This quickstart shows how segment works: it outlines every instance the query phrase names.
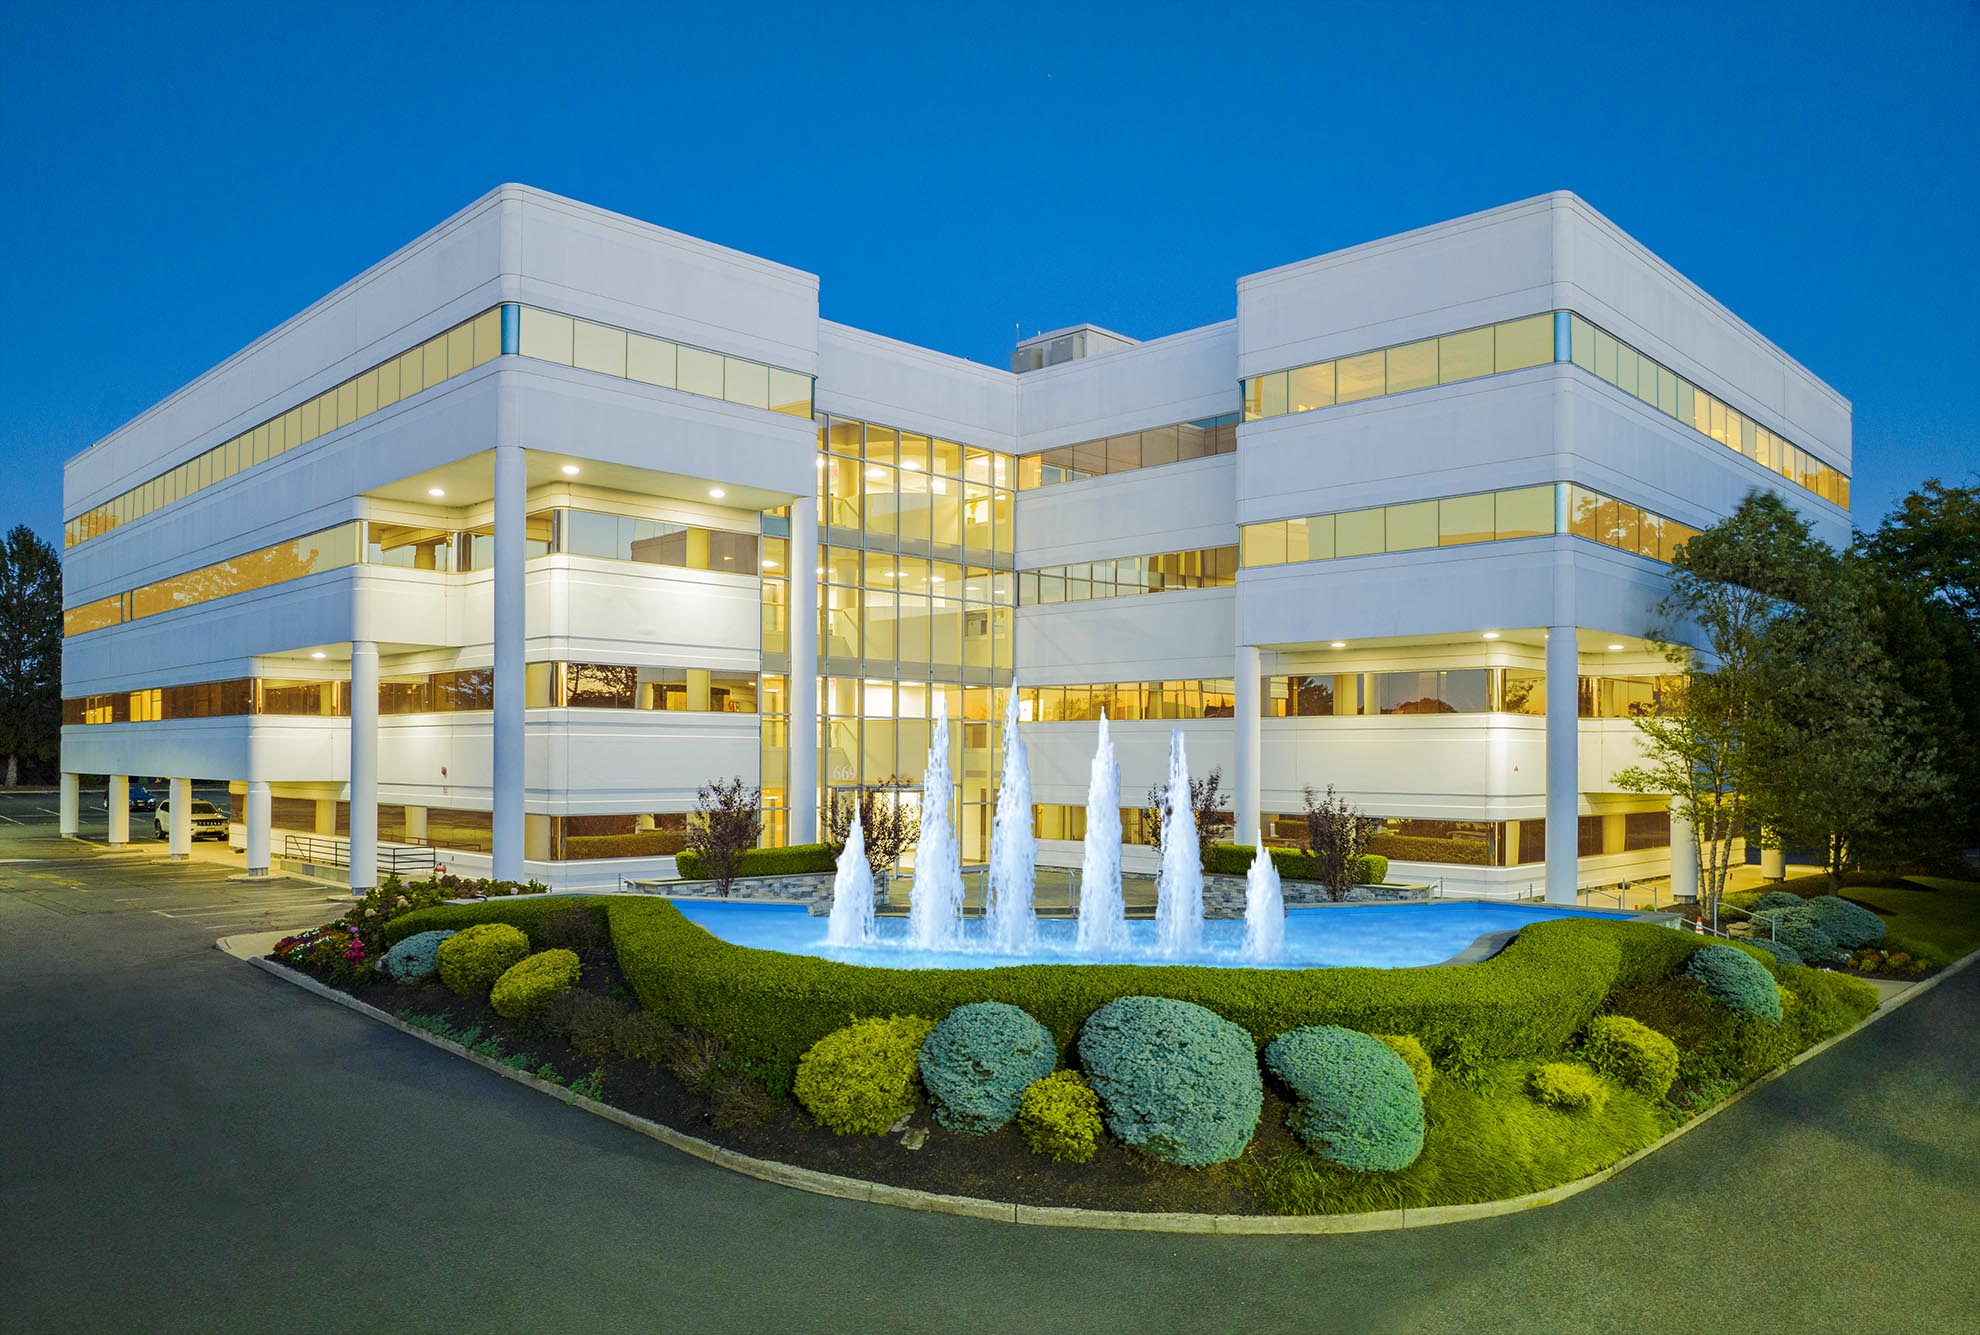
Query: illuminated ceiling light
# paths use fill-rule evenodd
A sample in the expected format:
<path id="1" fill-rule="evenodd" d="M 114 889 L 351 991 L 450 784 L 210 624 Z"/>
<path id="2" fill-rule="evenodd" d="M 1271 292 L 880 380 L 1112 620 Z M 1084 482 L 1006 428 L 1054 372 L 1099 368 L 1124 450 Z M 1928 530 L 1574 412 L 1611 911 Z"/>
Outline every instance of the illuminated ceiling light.
<path id="1" fill-rule="evenodd" d="M 779 563 L 773 559 L 765 559 L 761 564 L 768 569 L 777 569 Z"/>
<path id="2" fill-rule="evenodd" d="M 1608 651 L 1613 652 L 1622 652 L 1625 646 L 1620 643 L 1612 643 L 1607 646 Z"/>
<path id="3" fill-rule="evenodd" d="M 822 471 L 825 467 L 825 460 L 821 455 L 815 459 L 815 468 Z"/>
<path id="4" fill-rule="evenodd" d="M 719 487 L 709 489 L 709 496 L 714 499 L 721 499 L 725 497 L 726 493 L 724 489 Z"/>
<path id="5" fill-rule="evenodd" d="M 1344 641 L 1331 641 L 1331 647 L 1334 649 L 1343 649 L 1347 647 L 1347 643 Z"/>
<path id="6" fill-rule="evenodd" d="M 311 653 L 311 658 L 315 660 L 322 660 L 326 658 L 326 653 L 323 651 L 315 651 Z"/>
<path id="7" fill-rule="evenodd" d="M 444 497 L 446 493 L 441 487 L 430 487 L 426 490 L 429 497 L 438 498 Z"/>
<path id="8" fill-rule="evenodd" d="M 1500 637 L 1500 633 L 1495 631 L 1489 631 L 1482 634 L 1482 639 L 1489 641 L 1498 640 Z"/>
<path id="9" fill-rule="evenodd" d="M 571 464 L 566 464 L 562 466 L 561 470 L 564 475 L 574 477 L 579 475 L 580 471 L 579 465 Z"/>
<path id="10" fill-rule="evenodd" d="M 884 478 L 885 475 L 884 470 L 878 467 L 869 467 L 866 471 L 866 476 L 870 479 L 878 480 Z"/>

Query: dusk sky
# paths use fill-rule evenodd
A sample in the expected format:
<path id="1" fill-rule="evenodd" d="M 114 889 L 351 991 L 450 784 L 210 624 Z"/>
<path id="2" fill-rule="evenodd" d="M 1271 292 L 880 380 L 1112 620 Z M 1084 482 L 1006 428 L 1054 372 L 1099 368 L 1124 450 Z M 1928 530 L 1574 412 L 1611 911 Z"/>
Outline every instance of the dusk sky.
<path id="1" fill-rule="evenodd" d="M 1501 6 L 568 6 L 536 12 L 499 5 L 9 6 L 0 17 L 0 244 L 0 464 L 9 479 L 0 526 L 22 521 L 60 541 L 61 462 L 501 181 L 526 182 L 817 273 L 825 317 L 1000 366 L 1015 335 L 1086 320 L 1146 338 L 1230 317 L 1238 276 L 1557 188 L 1574 190 L 1854 402 L 1856 521 L 1865 526 L 1923 477 L 1980 481 L 1980 9 L 1971 3 L 1658 6 L 1546 12 Z"/>

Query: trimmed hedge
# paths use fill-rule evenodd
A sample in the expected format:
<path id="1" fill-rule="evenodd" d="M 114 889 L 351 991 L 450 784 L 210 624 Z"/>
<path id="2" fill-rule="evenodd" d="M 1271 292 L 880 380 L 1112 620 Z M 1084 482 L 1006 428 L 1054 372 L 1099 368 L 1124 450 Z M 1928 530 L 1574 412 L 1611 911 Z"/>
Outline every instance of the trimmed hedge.
<path id="1" fill-rule="evenodd" d="M 1301 1028 L 1278 1036 L 1263 1051 L 1266 1066 L 1299 1100 L 1287 1123 L 1319 1156 L 1352 1171 L 1396 1172 L 1408 1167 L 1423 1151 L 1426 1127 L 1422 1095 L 1413 1073 L 1402 1057 L 1381 1038 L 1333 1026 Z"/>
<path id="2" fill-rule="evenodd" d="M 650 830 L 607 835 L 571 835 L 565 839 L 565 857 L 570 860 L 634 858 L 676 855 L 685 850 L 685 835 L 677 831 Z"/>
<path id="3" fill-rule="evenodd" d="M 1254 1043 L 1243 1029 L 1202 1006 L 1161 997 L 1125 995 L 1096 1010 L 1081 1027 L 1077 1051 L 1103 1107 L 1107 1128 L 1123 1143 L 1162 1161 L 1203 1168 L 1238 1157 L 1250 1142 L 1261 1114 L 1263 1093 Z M 1400 1068 L 1400 1060 L 1382 1050 Z"/>
<path id="4" fill-rule="evenodd" d="M 1122 995 L 1154 995 L 1199 1003 L 1239 1024 L 1261 1043 L 1289 1029 L 1331 1023 L 1371 1033 L 1412 1033 L 1434 1053 L 1460 1043 L 1485 1059 L 1556 1052 L 1568 1046 L 1611 990 L 1665 976 L 1710 939 L 1657 926 L 1591 919 L 1552 919 L 1526 927 L 1506 950 L 1481 963 L 1430 969 L 1251 970 L 1199 966 L 1039 965 L 967 970 L 874 968 L 744 947 L 721 941 L 689 921 L 665 899 L 615 895 L 607 905 L 620 965 L 643 1004 L 676 1024 L 716 1033 L 737 1050 L 785 1067 L 847 1014 L 939 1014 L 971 1002 L 994 1000 L 1021 1006 L 1066 1045 L 1091 1013 Z"/>
<path id="5" fill-rule="evenodd" d="M 1599 1114 L 1607 1104 L 1609 1093 L 1608 1087 L 1598 1075 L 1586 1067 L 1566 1062 L 1551 1062 L 1538 1066 L 1529 1076 L 1529 1092 L 1542 1103 L 1562 1112 Z"/>
<path id="6" fill-rule="evenodd" d="M 570 990 L 579 980 L 581 968 L 577 955 L 568 949 L 552 949 L 528 956 L 505 971 L 493 984 L 489 1000 L 490 1008 L 505 1018 L 519 1020 L 530 1018 L 546 1003 L 554 997 Z"/>
<path id="7" fill-rule="evenodd" d="M 859 1021 L 826 1035 L 805 1052 L 797 1067 L 792 1093 L 820 1124 L 839 1134 L 883 1134 L 914 1108 L 917 1096 L 917 1052 L 933 1025 L 919 1016 L 897 1016 Z"/>
<path id="8" fill-rule="evenodd" d="M 1427 1095 L 1433 1082 L 1435 1072 L 1433 1062 L 1421 1042 L 1412 1035 L 1379 1034 L 1374 1036 L 1397 1054 L 1408 1068 L 1418 1091 L 1419 1095 Z"/>
<path id="9" fill-rule="evenodd" d="M 1218 843 L 1209 846 L 1204 857 L 1204 871 L 1215 874 L 1246 875 L 1257 853 L 1253 846 Z M 1271 848 L 1268 852 L 1282 879 L 1317 883 L 1320 879 L 1318 861 L 1311 855 L 1299 849 Z M 1387 878 L 1388 859 L 1379 855 L 1363 855 L 1355 884 L 1366 885 L 1380 884 Z"/>
<path id="10" fill-rule="evenodd" d="M 832 872 L 835 868 L 834 852 L 830 845 L 820 843 L 776 848 L 747 849 L 742 855 L 737 873 L 738 878 Z M 677 870 L 683 880 L 707 879 L 700 855 L 690 850 L 684 850 L 676 855 Z"/>
<path id="11" fill-rule="evenodd" d="M 606 900 L 593 896 L 546 895 L 441 905 L 408 913 L 388 922 L 381 933 L 388 944 L 394 944 L 424 930 L 459 929 L 476 923 L 499 922 L 515 926 L 529 938 L 532 947 L 540 949 L 555 944 L 541 939 L 543 921 L 580 906 L 590 910 L 602 935 L 608 931 Z"/>
<path id="12" fill-rule="evenodd" d="M 1011 1122 L 1027 1087 L 1051 1073 L 1057 1062 L 1057 1049 L 1049 1031 L 1018 1007 L 996 1001 L 958 1006 L 935 1025 L 919 1054 L 919 1071 L 943 1127 L 968 1135 L 986 1135 Z"/>
<path id="13" fill-rule="evenodd" d="M 1084 1077 L 1074 1070 L 1061 1070 L 1032 1083 L 1023 1093 L 1017 1117 L 1019 1132 L 1032 1152 L 1057 1161 L 1083 1163 L 1091 1159 L 1103 1124 L 1099 1100 Z"/>
<path id="14" fill-rule="evenodd" d="M 1668 1037 L 1625 1015 L 1597 1016 L 1590 1024 L 1583 1054 L 1591 1066 L 1624 1087 L 1655 1100 L 1664 1098 L 1677 1076 L 1680 1056 L 1675 1045 Z"/>
<path id="15" fill-rule="evenodd" d="M 1775 1022 L 1782 1016 L 1779 987 L 1764 966 L 1748 954 L 1724 946 L 1710 945 L 1695 952 L 1686 963 L 1686 973 L 1699 981 L 1713 998 L 1734 1011 Z"/>
<path id="16" fill-rule="evenodd" d="M 485 922 L 470 926 L 441 942 L 436 952 L 436 967 L 440 981 L 457 994 L 468 996 L 486 993 L 499 978 L 529 954 L 530 944 L 527 936 L 518 928 L 502 922 Z"/>
<path id="17" fill-rule="evenodd" d="M 1833 938 L 1841 950 L 1853 950 L 1872 946 L 1883 939 L 1886 929 L 1883 921 L 1875 912 L 1833 894 L 1808 899 L 1806 906 L 1820 928 Z"/>
<path id="18" fill-rule="evenodd" d="M 1382 855 L 1395 860 L 1468 865 L 1489 865 L 1490 848 L 1484 841 L 1448 839 L 1422 836 L 1376 835 L 1368 841 L 1371 848 L 1379 847 Z"/>

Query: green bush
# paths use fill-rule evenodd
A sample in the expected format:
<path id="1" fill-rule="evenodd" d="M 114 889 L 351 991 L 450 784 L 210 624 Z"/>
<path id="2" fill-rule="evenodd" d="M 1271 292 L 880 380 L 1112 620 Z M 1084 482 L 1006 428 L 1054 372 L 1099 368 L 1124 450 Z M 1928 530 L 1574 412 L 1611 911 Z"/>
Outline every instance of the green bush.
<path id="1" fill-rule="evenodd" d="M 1798 965 L 1803 963 L 1801 956 L 1795 949 L 1784 941 L 1778 940 L 1765 936 L 1754 936 L 1746 939 L 1745 944 L 1762 951 L 1773 957 L 1776 965 Z"/>
<path id="2" fill-rule="evenodd" d="M 538 1021 L 548 1032 L 565 1038 L 577 1053 L 595 1059 L 611 1055 L 616 1051 L 614 1028 L 631 1013 L 624 1001 L 597 993 L 572 989 L 551 997 L 537 1014 Z"/>
<path id="3" fill-rule="evenodd" d="M 466 928 L 439 945 L 436 957 L 437 972 L 442 983 L 458 994 L 466 996 L 483 994 L 510 968 L 529 954 L 530 939 L 518 928 L 503 922 L 484 922 Z"/>
<path id="4" fill-rule="evenodd" d="M 1677 1077 L 1679 1060 L 1677 1048 L 1670 1039 L 1638 1021 L 1625 1016 L 1599 1016 L 1591 1021 L 1583 1053 L 1590 1065 L 1620 1085 L 1653 1100 L 1663 1099 Z"/>
<path id="5" fill-rule="evenodd" d="M 1796 963 L 1811 960 L 1827 961 L 1838 952 L 1834 938 L 1820 926 L 1813 912 L 1805 907 L 1765 909 L 1754 914 L 1749 939 L 1757 945 L 1764 939 L 1785 945 L 1799 957 Z"/>
<path id="6" fill-rule="evenodd" d="M 1487 865 L 1490 857 L 1490 846 L 1483 841 L 1419 836 L 1387 835 L 1373 836 L 1369 841 L 1370 849 L 1378 849 L 1381 854 L 1394 860 L 1471 865 Z"/>
<path id="7" fill-rule="evenodd" d="M 1025 1089 L 1053 1071 L 1058 1053 L 1050 1032 L 1020 1008 L 996 1001 L 959 1006 L 937 1023 L 921 1049 L 918 1061 L 922 1082 L 935 1106 L 936 1119 L 946 1128 L 965 1134 L 984 1135 L 1005 1127 L 1016 1114 Z"/>
<path id="8" fill-rule="evenodd" d="M 1829 935 L 1841 950 L 1854 950 L 1872 946 L 1883 939 L 1886 929 L 1883 920 L 1874 912 L 1848 900 L 1831 894 L 1809 899 L 1806 903 L 1818 926 Z"/>
<path id="9" fill-rule="evenodd" d="M 1773 978 L 1761 964 L 1750 955 L 1729 947 L 1713 945 L 1695 951 L 1685 965 L 1688 974 L 1697 979 L 1714 998 L 1731 1009 L 1776 1023 L 1781 1017 L 1779 989 Z"/>
<path id="10" fill-rule="evenodd" d="M 1255 858 L 1256 850 L 1252 845 L 1210 844 L 1204 857 L 1204 871 L 1212 873 L 1245 876 Z M 1313 882 L 1320 881 L 1318 862 L 1313 856 L 1299 849 L 1271 848 L 1268 853 L 1283 879 Z M 1379 855 L 1363 855 L 1355 884 L 1380 884 L 1386 879 L 1388 859 Z"/>
<path id="11" fill-rule="evenodd" d="M 1748 907 L 1753 912 L 1778 909 L 1794 909 L 1804 907 L 1805 901 L 1801 896 L 1782 890 L 1770 890 L 1758 896 Z"/>
<path id="12" fill-rule="evenodd" d="M 552 949 L 528 956 L 509 968 L 494 982 L 490 996 L 490 1006 L 498 1015 L 514 1020 L 530 1019 L 550 999 L 574 987 L 579 979 L 581 968 L 577 954 L 567 949 Z"/>
<path id="13" fill-rule="evenodd" d="M 1017 1117 L 1020 1134 L 1032 1152 L 1058 1161 L 1084 1163 L 1092 1158 L 1103 1123 L 1099 1099 L 1083 1076 L 1072 1070 L 1061 1070 L 1034 1082 L 1022 1094 Z"/>
<path id="14" fill-rule="evenodd" d="M 1877 989 L 1866 981 L 1830 971 L 1804 967 L 1795 967 L 1782 970 L 1782 985 L 1793 991 L 1797 999 L 1794 1014 L 1784 1018 L 1797 1031 L 1798 1050 L 1839 1034 L 1854 1026 L 1876 1009 L 1880 1000 Z"/>
<path id="15" fill-rule="evenodd" d="M 1420 1095 L 1427 1095 L 1433 1081 L 1435 1070 L 1433 1063 L 1422 1043 L 1412 1035 L 1379 1034 L 1374 1036 L 1397 1054 L 1408 1068 Z"/>
<path id="16" fill-rule="evenodd" d="M 417 933 L 394 944 L 383 956 L 381 966 L 393 979 L 403 984 L 411 984 L 433 976 L 437 968 L 437 951 L 440 943 L 456 934 L 450 930 L 434 930 Z"/>
<path id="17" fill-rule="evenodd" d="M 1536 1067 L 1529 1078 L 1529 1088 L 1534 1097 L 1547 1106 L 1566 1112 L 1598 1115 L 1605 1109 L 1609 1096 L 1609 1088 L 1596 1073 L 1583 1066 L 1562 1062 L 1549 1062 Z"/>
<path id="18" fill-rule="evenodd" d="M 1264 1050 L 1265 1065 L 1299 1100 L 1287 1123 L 1314 1151 L 1331 1162 L 1355 1171 L 1397 1172 L 1409 1166 L 1423 1150 L 1425 1130 L 1423 1097 L 1407 1062 L 1382 1039 L 1333 1026 L 1301 1028 L 1278 1036 Z"/>
<path id="19" fill-rule="evenodd" d="M 1161 1160 L 1194 1168 L 1237 1158 L 1250 1141 L 1262 1109 L 1262 1087 L 1254 1044 L 1247 1031 L 1201 1006 L 1161 997 L 1125 996 L 1097 1009 L 1080 1027 L 1079 1056 L 1102 1103 L 1107 1127 L 1118 1140 Z"/>
<path id="20" fill-rule="evenodd" d="M 613 1022 L 610 1036 L 613 1050 L 623 1057 L 657 1066 L 666 1059 L 667 1045 L 677 1031 L 662 1018 L 648 1011 L 640 1010 L 620 1016 Z"/>
<path id="21" fill-rule="evenodd" d="M 597 897 L 543 895 L 524 898 L 506 898 L 431 907 L 410 912 L 389 922 L 382 931 L 386 944 L 394 943 L 420 931 L 463 927 L 477 923 L 506 923 L 524 931 L 533 947 L 542 948 L 561 943 L 543 940 L 542 933 L 545 922 L 580 906 L 591 913 L 602 937 L 608 930 L 605 900 Z"/>
<path id="22" fill-rule="evenodd" d="M 914 1109 L 916 1098 L 916 1054 L 933 1025 L 918 1016 L 897 1016 L 859 1021 L 825 1036 L 804 1053 L 798 1064 L 793 1091 L 799 1101 L 820 1124 L 839 1134 L 881 1135 Z"/>
<path id="23" fill-rule="evenodd" d="M 650 896 L 613 896 L 608 907 L 620 965 L 642 1003 L 676 1024 L 715 1032 L 740 1051 L 785 1070 L 832 1026 L 832 1015 L 941 1014 L 971 1001 L 1000 1000 L 1022 1007 L 1046 1026 L 1062 1048 L 1094 1010 L 1122 995 L 1159 995 L 1204 1005 L 1246 1028 L 1259 1043 L 1291 1028 L 1332 1023 L 1366 1032 L 1411 1033 L 1438 1055 L 1462 1041 L 1479 1060 L 1557 1052 L 1568 1046 L 1612 988 L 1666 974 L 1707 939 L 1657 926 L 1591 919 L 1560 919 L 1528 925 L 1504 951 L 1482 963 L 1431 969 L 1248 970 L 1190 966 L 1040 965 L 964 970 L 871 968 L 732 945 L 687 921 L 671 903 Z"/>
<path id="24" fill-rule="evenodd" d="M 746 850 L 741 856 L 738 877 L 783 876 L 834 871 L 835 865 L 833 850 L 826 844 L 807 844 L 778 848 L 761 848 Z M 676 867 L 683 880 L 705 879 L 701 857 L 689 849 L 676 854 Z"/>
<path id="25" fill-rule="evenodd" d="M 637 858 L 677 855 L 685 850 L 685 835 L 679 831 L 644 830 L 606 835 L 570 835 L 565 840 L 565 858 L 572 860 Z"/>

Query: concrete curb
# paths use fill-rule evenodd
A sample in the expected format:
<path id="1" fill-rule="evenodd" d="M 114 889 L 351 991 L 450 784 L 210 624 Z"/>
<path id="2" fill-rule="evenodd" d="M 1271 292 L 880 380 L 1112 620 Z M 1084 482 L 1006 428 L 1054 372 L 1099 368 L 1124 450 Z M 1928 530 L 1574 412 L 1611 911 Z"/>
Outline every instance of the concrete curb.
<path id="1" fill-rule="evenodd" d="M 1198 1234 L 1249 1235 L 1325 1235 L 1421 1228 L 1508 1215 L 1557 1204 L 1603 1183 L 1665 1147 L 1807 1061 L 1817 1057 L 1980 959 L 1978 950 L 1877 1007 L 1857 1025 L 1810 1048 L 1640 1150 L 1588 1176 L 1541 1191 L 1490 1202 L 1344 1214 L 1301 1216 L 1229 1215 L 1111 1211 L 1029 1205 L 923 1192 L 751 1157 L 575 1093 L 563 1085 L 545 1081 L 403 1021 L 348 994 L 262 956 L 239 953 L 249 938 L 224 938 L 215 945 L 271 975 L 512 1080 L 716 1166 L 762 1181 L 822 1195 L 900 1208 L 1032 1226 Z"/>

